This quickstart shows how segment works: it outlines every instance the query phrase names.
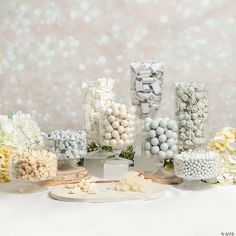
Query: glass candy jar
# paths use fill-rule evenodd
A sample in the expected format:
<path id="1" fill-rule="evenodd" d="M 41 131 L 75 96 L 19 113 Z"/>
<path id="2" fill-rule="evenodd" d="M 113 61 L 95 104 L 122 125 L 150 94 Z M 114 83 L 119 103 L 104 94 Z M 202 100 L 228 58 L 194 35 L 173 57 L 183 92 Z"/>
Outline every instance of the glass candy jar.
<path id="1" fill-rule="evenodd" d="M 99 141 L 100 145 L 105 146 L 111 146 L 115 150 L 121 150 L 127 147 L 135 144 L 136 118 L 135 114 L 136 110 L 135 107 L 127 107 L 126 105 L 113 102 L 113 103 L 108 106 L 101 112 L 100 121 L 100 136 Z"/>
<path id="2" fill-rule="evenodd" d="M 176 116 L 178 124 L 179 130 L 179 147 L 186 149 L 193 148 L 201 146 L 205 144 L 207 140 L 208 130 L 208 92 L 206 86 L 207 85 L 203 83 L 189 82 L 183 82 L 181 83 L 176 83 Z"/>
<path id="3" fill-rule="evenodd" d="M 53 153 L 43 149 L 30 149 L 27 151 L 18 151 L 12 152 L 10 159 L 9 172 L 11 181 L 16 182 L 18 191 L 23 192 L 33 192 L 42 190 L 46 190 L 39 184 L 44 181 L 52 179 L 52 178 L 56 177 L 57 173 L 57 156 Z"/>
<path id="4" fill-rule="evenodd" d="M 150 158 L 155 159 L 155 167 L 156 167 L 155 171 L 147 172 L 147 176 L 152 178 L 159 182 L 168 184 L 177 181 L 173 173 L 167 172 L 163 170 L 164 163 L 166 159 L 173 159 L 178 152 L 177 144 L 178 142 L 178 127 L 176 121 L 168 118 L 160 118 L 162 117 L 154 118 L 148 117 L 143 121 L 142 144 L 142 154 L 144 158 Z"/>
<path id="5" fill-rule="evenodd" d="M 142 119 L 144 117 L 150 116 L 156 112 L 159 108 L 162 96 L 162 87 L 164 75 L 164 64 L 156 62 L 147 62 L 143 63 L 139 62 L 135 62 L 130 65 L 131 73 L 131 90 L 132 104 L 136 107 L 138 116 Z"/>
<path id="6" fill-rule="evenodd" d="M 190 150 L 182 152 L 181 153 L 176 155 L 174 159 L 174 168 L 176 176 L 177 176 L 184 179 L 185 183 L 183 185 L 184 188 L 188 188 L 192 189 L 200 187 L 204 186 L 203 185 L 201 181 L 202 180 L 207 180 L 215 178 L 219 175 L 221 167 L 220 160 L 221 158 L 219 153 L 205 150 L 203 149 L 197 149 L 193 150 Z"/>
<path id="7" fill-rule="evenodd" d="M 82 86 L 83 96 L 83 103 L 84 125 L 84 129 L 87 135 L 87 137 L 90 141 L 94 141 L 98 140 L 99 134 L 100 109 L 110 105 L 114 98 L 113 85 L 114 87 L 114 80 L 110 78 L 100 78 L 96 80 L 92 80 L 88 82 L 84 82 Z"/>
<path id="8" fill-rule="evenodd" d="M 83 131 L 76 130 L 72 130 L 68 129 L 69 130 L 57 130 L 53 131 L 47 135 L 46 142 L 49 151 L 50 151 L 56 154 L 58 158 L 58 167 L 60 170 L 64 170 L 78 167 L 77 164 L 79 159 L 84 158 L 87 152 L 86 141 L 86 133 Z"/>

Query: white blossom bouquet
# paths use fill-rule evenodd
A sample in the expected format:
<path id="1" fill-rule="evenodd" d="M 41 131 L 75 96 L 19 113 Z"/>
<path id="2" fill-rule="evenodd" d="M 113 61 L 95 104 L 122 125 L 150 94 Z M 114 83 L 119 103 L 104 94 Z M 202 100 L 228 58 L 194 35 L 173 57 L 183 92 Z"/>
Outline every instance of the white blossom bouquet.
<path id="1" fill-rule="evenodd" d="M 227 128 L 224 128 L 219 132 L 216 135 L 211 141 L 209 144 L 209 148 L 213 151 L 219 151 L 221 155 L 221 165 L 222 163 L 221 174 L 217 177 L 216 181 L 223 184 L 231 184 L 236 183 L 236 129 L 229 127 L 225 127 Z"/>
<path id="2" fill-rule="evenodd" d="M 0 115 L 0 146 L 13 148 L 13 149 L 21 151 L 28 150 L 32 144 L 38 144 L 43 145 L 43 137 L 41 136 L 41 132 L 39 127 L 36 121 L 28 114 L 23 114 L 22 112 L 18 112 L 14 114 L 9 116 L 5 115 Z"/>

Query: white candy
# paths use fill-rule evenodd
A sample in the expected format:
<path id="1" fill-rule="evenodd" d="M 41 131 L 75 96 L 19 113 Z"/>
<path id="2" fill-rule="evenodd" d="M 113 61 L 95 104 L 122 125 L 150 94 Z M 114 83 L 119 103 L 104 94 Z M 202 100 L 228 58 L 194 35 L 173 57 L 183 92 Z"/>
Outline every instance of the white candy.
<path id="1" fill-rule="evenodd" d="M 112 132 L 113 130 L 113 129 L 111 125 L 110 125 L 106 127 L 106 131 L 108 132 Z"/>
<path id="2" fill-rule="evenodd" d="M 127 127 L 129 124 L 127 120 L 123 120 L 122 119 L 121 124 L 123 127 Z"/>
<path id="3" fill-rule="evenodd" d="M 112 123 L 114 120 L 115 122 L 115 116 L 111 115 L 108 117 L 108 121 Z"/>
<path id="4" fill-rule="evenodd" d="M 114 130 L 112 133 L 112 138 L 113 136 L 116 140 L 119 136 L 119 135 L 118 131 Z"/>
<path id="5" fill-rule="evenodd" d="M 121 134 L 125 132 L 125 128 L 123 126 L 119 126 L 118 128 L 118 132 Z"/>
<path id="6" fill-rule="evenodd" d="M 173 127 L 176 125 L 176 121 L 165 118 L 152 119 L 148 117 L 148 118 L 145 119 L 144 124 L 144 128 L 147 133 L 147 136 L 145 133 L 145 141 L 144 150 L 146 154 L 146 151 L 150 152 L 149 155 L 157 155 L 157 154 L 162 158 L 170 158 L 174 156 L 177 152 L 177 147 L 176 145 L 178 141 L 177 138 L 178 138 L 177 131 L 173 131 Z"/>
<path id="7" fill-rule="evenodd" d="M 138 172 L 130 171 L 125 175 L 123 179 L 122 179 L 117 183 L 115 188 L 117 192 L 118 191 L 122 191 L 126 192 L 127 191 L 144 192 L 148 192 L 151 187 L 151 183 L 152 183 L 150 179 L 145 179 L 144 176 L 139 174 Z"/>
<path id="8" fill-rule="evenodd" d="M 116 129 L 120 126 L 119 123 L 120 122 L 115 121 L 112 123 L 112 127 L 115 129 Z"/>
<path id="9" fill-rule="evenodd" d="M 128 137 L 126 133 L 124 133 L 121 135 L 121 139 L 125 141 L 127 138 Z"/>
<path id="10" fill-rule="evenodd" d="M 151 144 L 154 146 L 158 145 L 159 143 L 159 142 L 158 138 L 152 138 L 151 140 Z"/>
<path id="11" fill-rule="evenodd" d="M 176 175 L 182 178 L 193 179 L 199 180 L 200 179 L 207 179 L 216 177 L 219 173 L 219 164 L 220 156 L 218 153 L 205 151 L 192 151 L 190 150 L 186 152 L 183 152 L 175 156 L 174 161 L 174 167 Z"/>
<path id="12" fill-rule="evenodd" d="M 112 109 L 112 115 L 110 115 L 110 112 L 104 112 L 104 117 L 101 118 L 102 122 L 101 130 L 105 128 L 106 132 L 103 135 L 101 131 L 101 139 L 102 137 L 101 143 L 107 143 L 107 141 L 109 141 L 109 145 L 112 145 L 115 149 L 116 145 L 120 148 L 123 148 L 120 146 L 129 146 L 133 144 L 134 143 L 135 125 L 135 115 L 130 112 L 131 111 L 127 109 L 125 105 L 113 103 L 112 105 L 111 103 L 111 108 L 106 108 L 108 109 Z M 107 134 L 111 132 L 112 138 L 110 141 L 110 135 Z M 108 122 L 103 122 L 103 120 L 106 121 Z"/>

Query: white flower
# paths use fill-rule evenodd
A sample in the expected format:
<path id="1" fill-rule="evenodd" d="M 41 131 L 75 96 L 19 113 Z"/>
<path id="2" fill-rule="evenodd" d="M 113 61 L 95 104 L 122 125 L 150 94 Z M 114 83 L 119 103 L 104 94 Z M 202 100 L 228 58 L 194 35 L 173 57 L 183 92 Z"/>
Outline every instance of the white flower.
<path id="1" fill-rule="evenodd" d="M 13 118 L 9 118 L 6 116 L 0 116 L 0 141 L 2 145 L 7 146 L 11 146 L 16 149 L 19 150 L 27 150 L 30 146 L 32 144 L 36 143 L 43 144 L 43 138 L 42 138 L 40 129 L 36 121 L 32 119 L 30 115 L 28 114 L 23 114 L 22 112 L 18 112 L 11 117 Z"/>

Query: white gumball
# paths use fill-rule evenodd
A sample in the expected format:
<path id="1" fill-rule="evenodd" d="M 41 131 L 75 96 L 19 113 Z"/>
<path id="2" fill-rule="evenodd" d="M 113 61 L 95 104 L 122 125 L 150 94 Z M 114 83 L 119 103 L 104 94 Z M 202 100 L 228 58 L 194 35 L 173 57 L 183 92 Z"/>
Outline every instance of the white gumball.
<path id="1" fill-rule="evenodd" d="M 167 150 L 166 154 L 168 158 L 169 157 L 173 157 L 174 156 L 174 152 L 170 150 Z"/>
<path id="2" fill-rule="evenodd" d="M 159 142 L 158 138 L 155 137 L 151 139 L 151 143 L 153 146 L 157 146 L 159 143 Z"/>
<path id="3" fill-rule="evenodd" d="M 173 145 L 171 148 L 171 150 L 175 153 L 176 153 L 178 149 L 177 145 Z"/>
<path id="4" fill-rule="evenodd" d="M 118 131 L 114 130 L 112 133 L 112 138 L 113 136 L 116 140 L 119 136 L 119 135 Z"/>
<path id="5" fill-rule="evenodd" d="M 160 119 L 159 125 L 163 128 L 165 128 L 167 125 L 167 120 L 166 119 L 162 119 L 161 121 Z"/>
<path id="6" fill-rule="evenodd" d="M 156 154 L 158 154 L 160 149 L 159 148 L 158 146 L 153 146 L 151 149 L 151 153 L 155 155 Z"/>
<path id="7" fill-rule="evenodd" d="M 126 113 L 121 111 L 119 115 L 120 118 L 122 119 L 126 118 Z"/>
<path id="8" fill-rule="evenodd" d="M 150 125 L 152 129 L 157 129 L 159 125 L 159 122 L 157 120 L 153 120 Z"/>
<path id="9" fill-rule="evenodd" d="M 110 133 L 105 133 L 105 138 L 109 140 L 112 138 L 112 134 Z"/>
<path id="10" fill-rule="evenodd" d="M 173 138 L 173 132 L 171 130 L 167 130 L 165 133 L 168 139 L 169 138 Z"/>
<path id="11" fill-rule="evenodd" d="M 151 153 L 154 154 L 154 155 L 159 153 L 160 149 L 158 146 L 153 146 L 151 149 Z"/>
<path id="12" fill-rule="evenodd" d="M 165 151 L 161 151 L 160 150 L 159 155 L 161 158 L 165 158 L 166 156 L 166 152 Z"/>
<path id="13" fill-rule="evenodd" d="M 121 135 L 121 139 L 125 141 L 128 137 L 126 133 L 124 133 Z"/>
<path id="14" fill-rule="evenodd" d="M 151 150 L 152 145 L 151 144 L 150 142 L 146 142 L 144 147 L 146 151 L 147 150 Z"/>
<path id="15" fill-rule="evenodd" d="M 156 130 L 157 135 L 159 135 L 163 134 L 165 130 L 161 127 L 158 127 Z"/>
<path id="16" fill-rule="evenodd" d="M 127 127 L 129 124 L 127 120 L 123 120 L 122 119 L 121 124 L 123 127 Z"/>
<path id="17" fill-rule="evenodd" d="M 112 116 L 113 114 L 116 118 L 120 113 L 121 112 L 117 109 L 112 111 Z"/>
<path id="18" fill-rule="evenodd" d="M 115 121 L 112 123 L 112 127 L 115 129 L 117 129 L 119 126 L 119 122 L 117 121 Z"/>
<path id="19" fill-rule="evenodd" d="M 168 145 L 167 143 L 163 143 L 160 145 L 160 149 L 163 151 L 167 151 L 169 146 Z"/>
<path id="20" fill-rule="evenodd" d="M 173 146 L 175 143 L 175 141 L 172 137 L 171 139 L 167 139 L 167 142 L 169 146 Z"/>
<path id="21" fill-rule="evenodd" d="M 152 138 L 156 137 L 156 132 L 154 130 L 150 130 L 148 133 L 148 135 L 151 139 Z"/>
<path id="22" fill-rule="evenodd" d="M 106 126 L 106 131 L 108 132 L 112 132 L 113 130 L 112 126 L 108 125 L 110 126 Z"/>
<path id="23" fill-rule="evenodd" d="M 108 117 L 108 121 L 111 123 L 115 121 L 115 116 L 111 115 Z"/>
<path id="24" fill-rule="evenodd" d="M 166 135 L 163 134 L 159 136 L 159 141 L 163 143 L 167 140 L 167 139 Z"/>
<path id="25" fill-rule="evenodd" d="M 115 139 L 111 139 L 110 141 L 110 145 L 114 147 L 115 146 L 117 145 L 117 141 Z"/>
<path id="26" fill-rule="evenodd" d="M 121 134 L 125 132 L 125 128 L 123 126 L 119 126 L 118 129 L 117 129 L 120 134 Z"/>

